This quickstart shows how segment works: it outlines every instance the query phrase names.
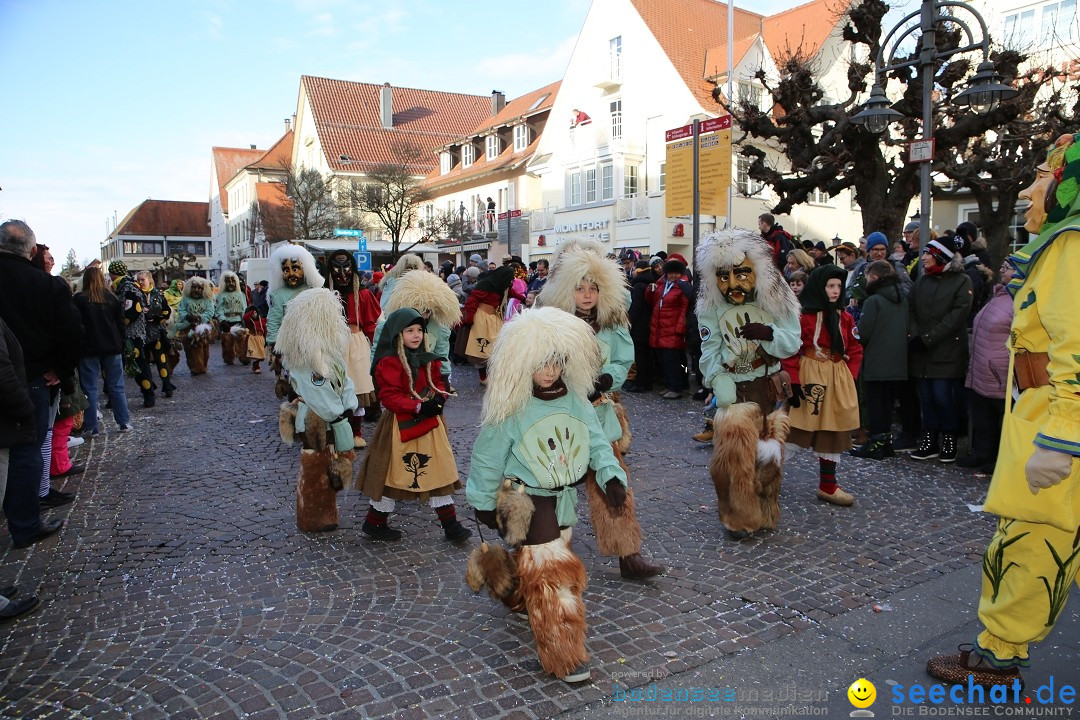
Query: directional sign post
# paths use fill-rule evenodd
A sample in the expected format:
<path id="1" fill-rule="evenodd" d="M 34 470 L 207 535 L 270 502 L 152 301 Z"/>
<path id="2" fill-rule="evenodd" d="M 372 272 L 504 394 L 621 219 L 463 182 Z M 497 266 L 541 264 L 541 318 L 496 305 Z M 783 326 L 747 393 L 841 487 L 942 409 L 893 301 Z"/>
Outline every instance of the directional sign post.
<path id="1" fill-rule="evenodd" d="M 371 260 L 371 254 L 365 251 L 358 251 L 353 253 L 357 265 L 357 269 L 363 271 L 372 270 Z"/>
<path id="2" fill-rule="evenodd" d="M 362 229 L 357 229 L 335 228 L 334 233 L 334 237 L 352 237 L 357 239 L 358 245 L 358 251 L 361 253 L 367 253 L 367 239 Z"/>

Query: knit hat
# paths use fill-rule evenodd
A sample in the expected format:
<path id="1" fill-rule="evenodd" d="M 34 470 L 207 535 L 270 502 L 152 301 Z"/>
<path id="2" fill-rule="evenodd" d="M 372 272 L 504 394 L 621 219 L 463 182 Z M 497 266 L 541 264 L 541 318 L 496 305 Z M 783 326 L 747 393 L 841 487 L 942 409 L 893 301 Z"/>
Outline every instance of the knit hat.
<path id="1" fill-rule="evenodd" d="M 947 264 L 951 261 L 955 254 L 947 245 L 936 239 L 931 239 L 923 252 L 930 253 L 942 265 Z"/>
<path id="2" fill-rule="evenodd" d="M 480 271 L 478 267 L 473 266 L 466 269 L 464 273 L 465 277 L 474 282 L 479 275 Z"/>
<path id="3" fill-rule="evenodd" d="M 475 263 L 479 264 L 483 262 L 482 256 L 478 254 L 474 254 L 469 257 L 469 263 Z"/>
<path id="4" fill-rule="evenodd" d="M 915 221 L 911 221 L 905 225 L 903 232 L 915 232 L 919 231 L 921 227 L 920 223 Z"/>
<path id="5" fill-rule="evenodd" d="M 127 268 L 125 263 L 119 260 L 114 260 L 109 263 L 108 268 L 109 274 L 118 276 L 127 274 Z"/>
<path id="6" fill-rule="evenodd" d="M 650 265 L 648 260 L 641 259 L 636 261 L 634 266 L 636 270 L 646 270 L 650 268 Z"/>
<path id="7" fill-rule="evenodd" d="M 885 235 L 880 232 L 874 232 L 867 236 L 866 243 L 866 247 L 867 251 L 878 245 L 882 245 L 888 248 L 888 241 Z"/>
<path id="8" fill-rule="evenodd" d="M 673 272 L 684 273 L 686 269 L 686 265 L 678 260 L 670 259 L 664 263 L 663 268 L 664 275 Z"/>
<path id="9" fill-rule="evenodd" d="M 650 267 L 657 264 L 662 264 L 664 261 L 664 259 L 655 255 L 650 258 L 648 262 Z"/>
<path id="10" fill-rule="evenodd" d="M 824 242 L 819 240 L 813 246 L 814 249 L 823 252 L 827 252 L 828 249 Z"/>
<path id="11" fill-rule="evenodd" d="M 462 282 L 460 276 L 455 273 L 451 273 L 447 278 L 447 284 L 452 285 Z"/>

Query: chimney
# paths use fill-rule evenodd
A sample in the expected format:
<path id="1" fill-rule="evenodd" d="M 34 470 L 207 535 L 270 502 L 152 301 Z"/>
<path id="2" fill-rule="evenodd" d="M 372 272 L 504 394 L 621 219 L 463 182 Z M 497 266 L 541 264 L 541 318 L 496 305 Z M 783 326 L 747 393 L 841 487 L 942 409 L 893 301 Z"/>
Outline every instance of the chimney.
<path id="1" fill-rule="evenodd" d="M 255 150 L 257 149 L 256 144 L 250 144 L 250 146 L 249 146 L 251 150 Z"/>
<path id="2" fill-rule="evenodd" d="M 288 133 L 291 129 L 292 119 L 290 118 L 285 118 L 284 120 L 285 132 Z"/>
<path id="3" fill-rule="evenodd" d="M 382 87 L 380 91 L 380 112 L 381 124 L 383 128 L 388 129 L 393 128 L 392 89 L 390 83 L 386 82 Z"/>
<path id="4" fill-rule="evenodd" d="M 505 107 L 506 101 L 504 93 L 500 91 L 494 90 L 492 92 L 492 116 L 496 115 Z"/>

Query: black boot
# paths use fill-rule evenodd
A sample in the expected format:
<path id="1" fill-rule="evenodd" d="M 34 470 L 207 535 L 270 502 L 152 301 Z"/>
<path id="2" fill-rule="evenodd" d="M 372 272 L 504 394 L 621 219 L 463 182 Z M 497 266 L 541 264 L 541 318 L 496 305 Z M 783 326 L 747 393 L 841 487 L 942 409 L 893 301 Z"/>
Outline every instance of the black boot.
<path id="1" fill-rule="evenodd" d="M 144 396 L 143 405 L 144 408 L 152 408 L 155 406 L 156 402 L 155 394 L 154 390 L 143 391 L 143 398 Z"/>
<path id="2" fill-rule="evenodd" d="M 885 433 L 872 435 L 866 443 L 849 451 L 852 456 L 876 460 L 882 460 L 886 458 L 894 456 L 891 434 Z"/>
<path id="3" fill-rule="evenodd" d="M 436 510 L 437 515 L 443 528 L 446 539 L 455 542 L 460 542 L 465 540 L 472 535 L 472 531 L 462 525 L 456 517 L 456 507 L 452 504 L 438 507 Z"/>
<path id="4" fill-rule="evenodd" d="M 388 541 L 400 540 L 402 532 L 387 525 L 388 514 L 377 510 L 372 507 L 369 510 L 361 529 L 363 533 L 375 540 Z"/>
<path id="5" fill-rule="evenodd" d="M 946 432 L 942 434 L 941 446 L 938 460 L 943 463 L 951 463 L 955 462 L 957 455 L 957 449 L 956 436 L 954 433 Z"/>
<path id="6" fill-rule="evenodd" d="M 938 442 L 938 434 L 936 430 L 924 430 L 921 435 L 919 445 L 915 451 L 911 453 L 910 458 L 917 460 L 926 460 L 938 457 L 940 453 L 940 448 Z"/>

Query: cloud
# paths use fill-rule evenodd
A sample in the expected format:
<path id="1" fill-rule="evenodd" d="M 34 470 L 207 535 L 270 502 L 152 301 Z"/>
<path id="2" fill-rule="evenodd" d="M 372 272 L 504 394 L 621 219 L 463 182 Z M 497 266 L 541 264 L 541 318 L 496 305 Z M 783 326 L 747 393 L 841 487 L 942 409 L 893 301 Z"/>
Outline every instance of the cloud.
<path id="1" fill-rule="evenodd" d="M 577 34 L 563 39 L 554 46 L 532 48 L 527 52 L 518 52 L 476 59 L 472 65 L 471 71 L 491 80 L 495 86 L 502 86 L 515 89 L 508 91 L 513 96 L 522 94 L 562 78 L 577 40 Z"/>
<path id="2" fill-rule="evenodd" d="M 222 37 L 224 28 L 224 21 L 220 15 L 216 14 L 207 14 L 205 17 L 207 24 L 207 33 L 210 38 L 219 39 Z"/>

